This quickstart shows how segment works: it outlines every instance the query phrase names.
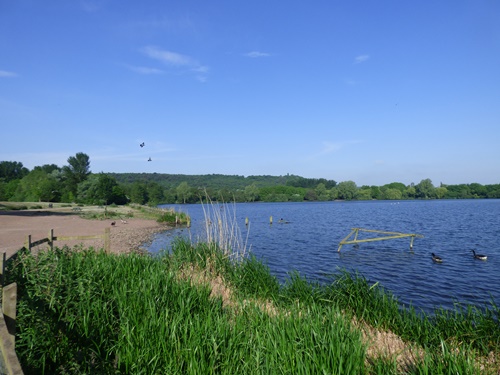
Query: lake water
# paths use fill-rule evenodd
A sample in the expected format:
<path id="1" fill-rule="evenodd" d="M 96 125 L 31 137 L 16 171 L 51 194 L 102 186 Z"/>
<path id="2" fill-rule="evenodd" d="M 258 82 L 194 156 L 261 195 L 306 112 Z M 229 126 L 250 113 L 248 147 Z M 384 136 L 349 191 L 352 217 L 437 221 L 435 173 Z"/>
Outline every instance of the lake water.
<path id="1" fill-rule="evenodd" d="M 401 303 L 432 312 L 435 307 L 452 308 L 455 302 L 474 304 L 479 307 L 500 302 L 500 200 L 434 200 L 430 201 L 379 201 L 280 203 L 253 203 L 229 204 L 228 211 L 231 215 L 236 212 L 237 223 L 244 239 L 248 237 L 248 249 L 270 267 L 272 273 L 283 281 L 291 270 L 296 270 L 309 279 L 324 282 L 332 281 L 330 276 L 342 269 L 356 271 L 373 283 L 377 282 L 396 296 Z M 168 247 L 172 238 L 180 235 L 195 238 L 203 231 L 204 214 L 202 205 L 164 205 L 189 214 L 193 220 L 191 228 L 158 234 L 148 250 L 153 253 Z M 415 238 L 411 251 L 409 238 L 363 243 L 358 246 L 346 245 L 337 253 L 339 242 L 356 227 L 368 229 L 421 234 L 425 238 Z M 472 249 L 488 256 L 487 262 L 473 259 Z M 443 258 L 443 263 L 434 263 L 431 256 L 433 252 Z M 285 224 L 277 223 L 281 217 L 289 223 Z M 249 221 L 249 227 L 244 226 L 246 217 Z M 271 215 L 274 223 L 269 225 Z M 358 239 L 368 237 L 360 234 Z"/>

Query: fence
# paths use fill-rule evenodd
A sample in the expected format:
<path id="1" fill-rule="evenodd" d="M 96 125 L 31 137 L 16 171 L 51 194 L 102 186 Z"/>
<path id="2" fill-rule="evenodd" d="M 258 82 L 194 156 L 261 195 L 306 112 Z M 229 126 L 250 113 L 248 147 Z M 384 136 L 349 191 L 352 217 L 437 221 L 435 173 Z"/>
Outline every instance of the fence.
<path id="1" fill-rule="evenodd" d="M 0 320 L 0 349 L 1 353 L 0 360 L 0 374 L 13 375 L 22 375 L 23 372 L 15 351 L 15 331 L 17 295 L 17 284 L 13 283 L 5 286 L 5 271 L 7 262 L 14 260 L 17 256 L 17 252 L 7 259 L 5 251 L 0 257 L 0 282 L 2 290 L 2 296 Z M 27 237 L 24 248 L 31 252 L 33 247 L 47 243 L 52 250 L 55 241 L 89 240 L 96 239 L 104 239 L 104 248 L 106 252 L 110 252 L 110 228 L 106 228 L 103 235 L 83 236 L 54 236 L 54 229 L 49 230 L 48 237 L 33 242 L 30 234 Z"/>

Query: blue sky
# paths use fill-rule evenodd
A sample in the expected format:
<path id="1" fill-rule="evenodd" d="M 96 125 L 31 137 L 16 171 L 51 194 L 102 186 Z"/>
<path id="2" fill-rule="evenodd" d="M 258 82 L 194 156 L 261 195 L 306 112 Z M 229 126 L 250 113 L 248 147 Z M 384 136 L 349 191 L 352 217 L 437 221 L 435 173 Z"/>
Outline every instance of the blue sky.
<path id="1" fill-rule="evenodd" d="M 29 168 L 45 164 L 67 165 L 68 157 L 82 151 L 90 156 L 92 172 L 151 172 L 181 174 L 286 175 L 354 181 L 358 185 L 381 185 L 393 182 L 416 183 L 429 177 L 435 185 L 479 182 L 483 184 L 500 183 L 500 4 L 496 0 L 454 1 L 255 1 L 67 0 L 0 0 L 0 161 L 17 161 Z"/>

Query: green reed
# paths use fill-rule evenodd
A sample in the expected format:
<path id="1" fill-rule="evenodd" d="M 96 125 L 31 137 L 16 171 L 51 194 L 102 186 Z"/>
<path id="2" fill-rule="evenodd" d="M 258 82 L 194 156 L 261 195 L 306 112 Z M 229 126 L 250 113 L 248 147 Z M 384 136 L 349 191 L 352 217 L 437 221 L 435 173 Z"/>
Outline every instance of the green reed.
<path id="1" fill-rule="evenodd" d="M 446 374 L 451 373 L 470 374 L 479 373 L 477 362 L 488 350 L 498 353 L 498 310 L 479 311 L 470 307 L 453 311 L 438 310 L 432 317 L 410 308 L 402 308 L 395 298 L 378 285 L 372 285 L 363 277 L 342 272 L 328 285 L 320 285 L 292 272 L 284 284 L 280 284 L 265 265 L 252 256 L 241 257 L 237 262 L 214 244 L 200 243 L 194 245 L 184 240 L 177 240 L 170 251 L 155 257 L 136 254 L 114 255 L 91 249 L 77 251 L 67 248 L 43 251 L 36 256 L 25 253 L 20 255 L 8 274 L 17 284 L 19 293 L 16 349 L 26 374 L 83 374 L 268 374 L 273 373 L 324 374 Z M 393 358 L 368 358 L 366 345 L 359 330 L 352 322 L 353 317 L 381 330 L 391 330 L 410 344 L 422 348 L 422 354 L 401 365 Z M 212 276 L 220 276 L 232 291 L 231 303 L 212 293 L 210 283 L 193 283 L 194 279 L 180 274 L 188 269 L 202 269 Z"/>
<path id="2" fill-rule="evenodd" d="M 336 309 L 319 306 L 300 311 L 295 305 L 286 310 L 269 314 L 256 304 L 240 305 L 238 314 L 223 306 L 221 297 L 210 297 L 209 285 L 193 285 L 190 281 L 178 278 L 176 272 L 180 263 L 173 254 L 171 260 L 133 254 L 125 256 L 106 254 L 93 249 L 78 251 L 65 248 L 42 252 L 37 256 L 26 254 L 19 255 L 16 271 L 11 273 L 19 284 L 17 351 L 26 373 L 96 373 L 100 374 L 209 373 L 227 374 L 284 373 L 314 373 L 321 368 L 330 373 L 364 373 L 364 348 L 359 335 Z M 227 279 L 240 281 L 241 290 L 248 288 L 250 275 L 255 275 L 255 261 L 250 261 L 248 268 L 252 271 L 234 271 Z M 197 257 L 209 255 L 218 265 L 213 269 L 223 270 L 229 267 L 227 258 L 200 246 L 202 251 Z M 253 294 L 269 295 L 269 291 L 258 288 Z"/>

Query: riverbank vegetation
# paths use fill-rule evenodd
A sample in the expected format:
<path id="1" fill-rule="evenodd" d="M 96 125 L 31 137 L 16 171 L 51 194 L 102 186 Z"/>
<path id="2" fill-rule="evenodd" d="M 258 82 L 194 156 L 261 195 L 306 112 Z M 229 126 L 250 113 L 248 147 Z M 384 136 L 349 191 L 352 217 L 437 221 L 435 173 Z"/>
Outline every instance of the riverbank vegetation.
<path id="1" fill-rule="evenodd" d="M 394 182 L 379 186 L 359 186 L 353 181 L 338 181 L 321 178 L 306 178 L 294 175 L 270 176 L 188 175 L 153 173 L 91 173 L 89 155 L 78 153 L 68 159 L 68 166 L 59 167 L 55 164 L 39 166 L 30 171 L 18 162 L 0 161 L 0 201 L 80 203 L 90 205 L 122 205 L 128 203 L 154 206 L 163 203 L 195 203 L 210 199 L 222 201 L 251 202 L 323 201 L 348 200 L 454 199 L 500 198 L 500 184 L 484 185 L 474 183 L 453 185 L 442 183 L 436 187 L 429 178 L 407 185 L 400 182 Z"/>
<path id="2" fill-rule="evenodd" d="M 437 311 L 432 317 L 400 305 L 394 297 L 377 285 L 371 285 L 362 276 L 343 273 L 334 276 L 328 285 L 318 285 L 294 273 L 281 285 L 265 265 L 250 255 L 243 257 L 231 257 L 217 246 L 178 240 L 170 252 L 154 257 L 137 254 L 113 255 L 91 249 L 56 248 L 35 255 L 23 253 L 9 269 L 9 282 L 18 282 L 18 308 L 16 350 L 26 374 L 82 374 L 146 374 L 161 373 L 178 374 L 335 373 L 370 374 L 487 374 L 499 371 L 500 333 L 497 307 L 484 310 L 459 306 L 455 311 Z"/>

